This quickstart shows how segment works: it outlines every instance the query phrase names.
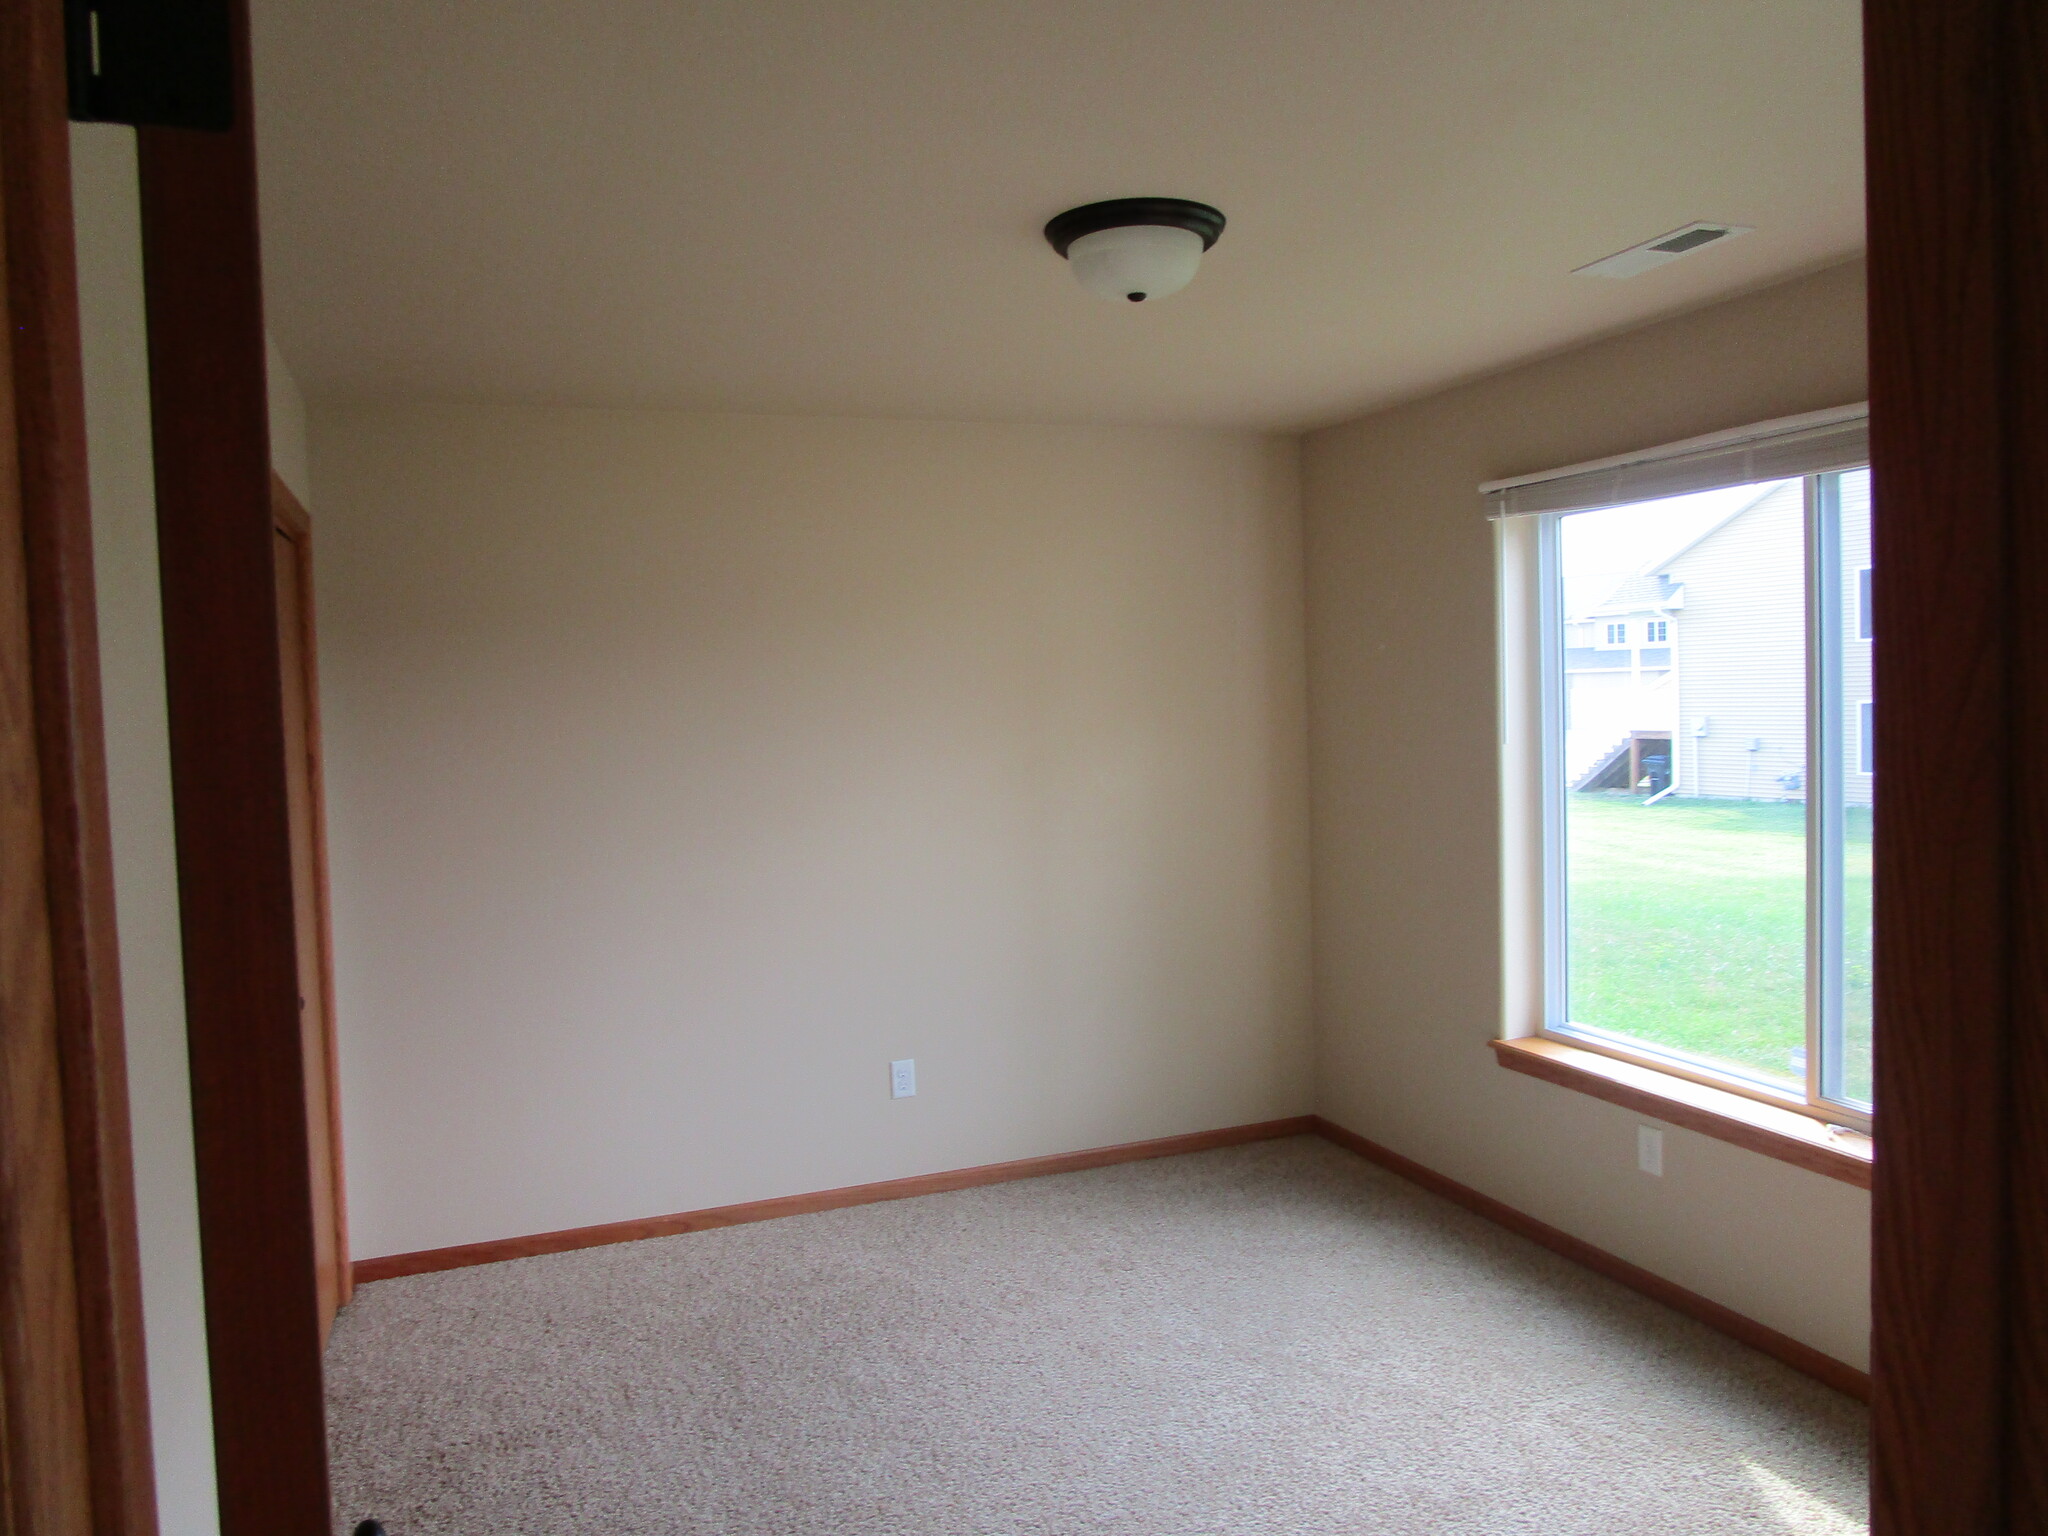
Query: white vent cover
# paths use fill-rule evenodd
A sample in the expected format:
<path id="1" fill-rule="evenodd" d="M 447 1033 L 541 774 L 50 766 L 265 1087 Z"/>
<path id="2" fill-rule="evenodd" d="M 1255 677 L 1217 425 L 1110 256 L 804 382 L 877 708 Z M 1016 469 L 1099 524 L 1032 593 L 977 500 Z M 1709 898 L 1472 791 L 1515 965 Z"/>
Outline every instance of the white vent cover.
<path id="1" fill-rule="evenodd" d="M 1575 275 L 1615 278 L 1627 278 L 1680 258 L 1702 248 L 1752 231 L 1752 227 L 1697 221 L 1648 241 L 1573 270 Z"/>

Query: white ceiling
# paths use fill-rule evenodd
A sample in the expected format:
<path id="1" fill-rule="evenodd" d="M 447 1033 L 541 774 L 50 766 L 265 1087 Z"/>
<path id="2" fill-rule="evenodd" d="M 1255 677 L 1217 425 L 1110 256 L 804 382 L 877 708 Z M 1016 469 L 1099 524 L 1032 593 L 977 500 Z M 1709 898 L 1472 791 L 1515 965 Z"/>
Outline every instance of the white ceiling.
<path id="1" fill-rule="evenodd" d="M 1323 422 L 1854 254 L 1863 242 L 1858 0 L 562 0 L 255 0 L 260 142 L 271 327 L 312 398 L 447 397 L 778 412 L 1297 427 Z M 1218 204 L 1231 222 L 1190 289 L 1153 305 L 1113 307 L 1082 292 L 1038 233 L 1064 207 L 1125 194 L 1182 196 Z M 1756 232 L 1625 282 L 1571 277 L 1571 269 L 1696 218 L 1756 225 Z"/>

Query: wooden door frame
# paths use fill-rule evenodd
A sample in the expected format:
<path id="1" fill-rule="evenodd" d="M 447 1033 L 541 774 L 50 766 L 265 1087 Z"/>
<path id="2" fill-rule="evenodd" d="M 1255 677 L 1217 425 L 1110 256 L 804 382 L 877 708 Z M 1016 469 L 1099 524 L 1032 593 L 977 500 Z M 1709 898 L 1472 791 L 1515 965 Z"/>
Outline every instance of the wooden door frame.
<path id="1" fill-rule="evenodd" d="M 2048 609 L 2048 50 L 2048 14 L 2038 0 L 1865 0 L 1875 562 L 1879 818 L 1876 851 L 1877 1137 L 1874 1195 L 1873 1536 L 1969 1536 L 2048 1531 L 2048 778 L 2039 770 L 2048 737 L 2048 661 L 2035 628 Z"/>
<path id="2" fill-rule="evenodd" d="M 151 1536 L 156 1522 L 99 678 L 61 9 L 55 4 L 0 0 L 0 247 L 6 325 L 0 337 L 0 851 L 0 1305 L 0 1531 Z"/>
<path id="3" fill-rule="evenodd" d="M 221 1536 L 328 1536 L 330 1508 L 287 790 L 248 22 L 246 0 L 229 0 L 235 83 L 234 126 L 225 132 L 144 126 L 137 136 L 170 748 L 202 1252 Z"/>
<path id="4" fill-rule="evenodd" d="M 0 827 L 9 853 L 0 875 L 0 1112 L 0 1531 L 28 1536 L 151 1536 L 156 1529 L 98 673 L 61 0 L 0 0 L 0 189 L 7 323 L 0 354 Z M 219 1504 L 223 1536 L 327 1536 L 329 1506 L 291 912 L 265 374 L 245 7 L 234 4 L 238 126 L 228 134 L 142 128 L 138 142 L 174 801 Z"/>
<path id="5" fill-rule="evenodd" d="M 314 587 L 314 535 L 309 513 L 275 469 L 270 475 L 273 528 L 290 539 L 298 575 L 300 651 L 305 667 L 306 740 L 312 807 L 312 882 L 316 899 L 315 923 L 321 956 L 320 981 L 325 1050 L 324 1062 L 334 1225 L 335 1292 L 338 1305 L 346 1305 L 354 1292 L 354 1272 L 349 1253 L 332 929 L 332 916 L 325 806 L 326 800 L 317 660 L 317 629 Z"/>

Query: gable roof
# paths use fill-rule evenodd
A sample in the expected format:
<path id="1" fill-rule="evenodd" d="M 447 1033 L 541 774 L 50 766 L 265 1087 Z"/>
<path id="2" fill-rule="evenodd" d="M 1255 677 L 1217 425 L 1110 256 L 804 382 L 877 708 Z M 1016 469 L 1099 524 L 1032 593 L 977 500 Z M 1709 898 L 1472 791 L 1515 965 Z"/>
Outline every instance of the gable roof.
<path id="1" fill-rule="evenodd" d="M 1796 484 L 1796 479 L 1774 483 L 1754 497 L 1739 504 L 1726 516 L 1716 521 L 1690 539 L 1674 552 L 1646 567 L 1644 572 L 1660 574 L 1682 558 L 1785 489 L 1787 485 Z"/>
<path id="2" fill-rule="evenodd" d="M 1592 616 L 1670 606 L 1674 597 L 1683 592 L 1683 585 L 1657 571 L 1633 576 L 1615 588 L 1601 604 L 1587 610 L 1587 616 Z"/>

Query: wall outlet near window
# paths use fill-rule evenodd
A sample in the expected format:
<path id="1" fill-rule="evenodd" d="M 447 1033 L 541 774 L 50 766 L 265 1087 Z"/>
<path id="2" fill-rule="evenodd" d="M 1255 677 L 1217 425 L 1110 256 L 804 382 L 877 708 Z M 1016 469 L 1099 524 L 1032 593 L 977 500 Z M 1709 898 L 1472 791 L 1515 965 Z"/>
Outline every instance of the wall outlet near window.
<path id="1" fill-rule="evenodd" d="M 892 1098 L 899 1099 L 916 1095 L 915 1059 L 903 1059 L 890 1062 L 890 1082 Z"/>
<path id="2" fill-rule="evenodd" d="M 1664 1171 L 1664 1132 L 1659 1128 L 1639 1124 L 1638 1131 L 1638 1165 L 1641 1172 L 1649 1175 L 1661 1177 Z"/>

